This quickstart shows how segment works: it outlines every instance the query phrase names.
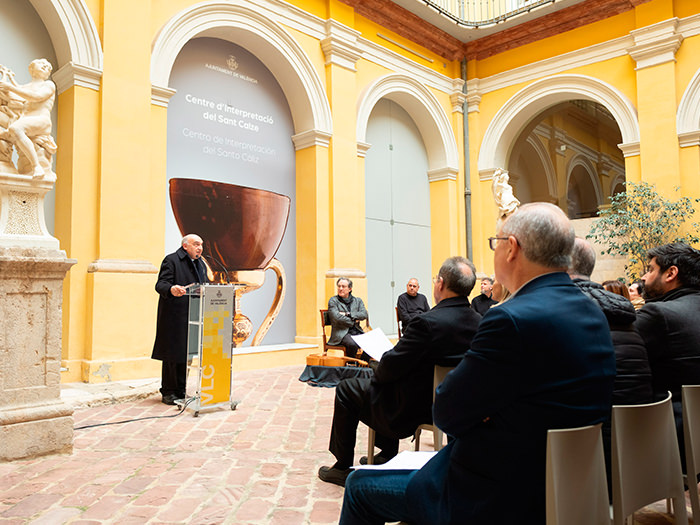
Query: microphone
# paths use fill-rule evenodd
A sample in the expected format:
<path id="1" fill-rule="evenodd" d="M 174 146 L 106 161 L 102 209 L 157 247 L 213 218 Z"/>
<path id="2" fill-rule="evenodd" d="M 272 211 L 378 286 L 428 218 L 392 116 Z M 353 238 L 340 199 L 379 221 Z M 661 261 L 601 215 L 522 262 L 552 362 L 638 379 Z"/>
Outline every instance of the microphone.
<path id="1" fill-rule="evenodd" d="M 215 255 L 209 251 L 208 250 L 207 256 L 210 260 L 214 261 L 220 269 L 224 272 L 225 276 L 226 283 L 230 284 L 230 281 L 228 272 L 224 265 L 219 261 L 217 257 L 213 256 Z"/>

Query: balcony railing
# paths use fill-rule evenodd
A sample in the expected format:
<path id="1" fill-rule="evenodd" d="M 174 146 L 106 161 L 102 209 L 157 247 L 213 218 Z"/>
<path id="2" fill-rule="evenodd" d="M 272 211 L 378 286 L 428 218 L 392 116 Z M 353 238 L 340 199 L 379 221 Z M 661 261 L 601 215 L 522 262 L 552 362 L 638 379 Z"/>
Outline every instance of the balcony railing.
<path id="1" fill-rule="evenodd" d="M 492 25 L 544 5 L 552 3 L 556 0 L 424 0 L 426 4 L 434 8 L 442 14 L 461 25 L 473 27 Z"/>

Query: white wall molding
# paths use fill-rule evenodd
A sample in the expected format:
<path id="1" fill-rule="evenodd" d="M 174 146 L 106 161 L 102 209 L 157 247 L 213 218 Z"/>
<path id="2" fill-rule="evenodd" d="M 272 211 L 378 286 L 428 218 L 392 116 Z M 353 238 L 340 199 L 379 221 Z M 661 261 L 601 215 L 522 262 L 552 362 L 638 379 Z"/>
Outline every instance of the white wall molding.
<path id="1" fill-rule="evenodd" d="M 369 84 L 361 94 L 358 101 L 356 137 L 358 142 L 366 143 L 366 134 L 370 113 L 380 99 L 385 98 L 399 104 L 411 117 L 420 131 L 425 145 L 428 158 L 428 167 L 430 171 L 440 169 L 453 169 L 458 171 L 458 151 L 455 137 L 449 120 L 446 113 L 433 94 L 419 81 L 408 76 L 395 74 L 382 77 Z"/>
<path id="2" fill-rule="evenodd" d="M 229 2 L 207 1 L 189 7 L 175 14 L 161 29 L 153 43 L 151 70 L 151 81 L 154 86 L 166 87 L 177 54 L 188 41 L 196 37 L 213 37 L 235 42 L 254 54 L 276 77 L 289 102 L 296 133 L 312 130 L 332 133 L 332 121 L 330 107 L 323 83 L 307 54 L 296 40 L 271 18 L 280 12 L 281 2 L 261 2 L 255 3 L 247 1 Z M 272 13 L 265 8 L 272 5 L 278 9 Z"/>

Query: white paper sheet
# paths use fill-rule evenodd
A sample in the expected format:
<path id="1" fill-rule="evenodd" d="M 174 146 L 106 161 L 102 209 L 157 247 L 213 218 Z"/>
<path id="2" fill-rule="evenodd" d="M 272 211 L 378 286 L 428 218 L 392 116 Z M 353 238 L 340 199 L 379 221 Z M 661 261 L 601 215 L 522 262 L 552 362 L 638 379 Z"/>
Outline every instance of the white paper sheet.
<path id="1" fill-rule="evenodd" d="M 438 452 L 432 451 L 403 451 L 389 461 L 381 465 L 358 465 L 351 467 L 355 469 L 396 470 L 416 470 L 421 468 Z"/>
<path id="2" fill-rule="evenodd" d="M 380 360 L 382 356 L 386 351 L 391 350 L 394 346 L 384 333 L 381 328 L 377 328 L 363 334 L 351 336 L 360 348 L 376 360 Z"/>

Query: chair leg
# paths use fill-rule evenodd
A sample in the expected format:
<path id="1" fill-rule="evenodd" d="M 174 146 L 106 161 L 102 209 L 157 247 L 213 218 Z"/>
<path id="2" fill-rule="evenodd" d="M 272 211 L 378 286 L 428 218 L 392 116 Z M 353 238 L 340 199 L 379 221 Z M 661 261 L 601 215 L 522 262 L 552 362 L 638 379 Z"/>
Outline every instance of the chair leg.
<path id="1" fill-rule="evenodd" d="M 370 427 L 368 427 L 368 443 L 367 460 L 367 464 L 374 464 L 374 459 L 375 437 L 375 431 Z"/>
<path id="2" fill-rule="evenodd" d="M 700 523 L 700 500 L 698 492 L 698 487 L 697 483 L 692 483 L 692 482 L 688 484 L 689 488 L 689 494 L 691 503 L 693 522 L 696 523 Z"/>
<path id="3" fill-rule="evenodd" d="M 414 436 L 414 451 L 419 451 L 420 449 L 420 445 L 421 427 L 419 426 L 416 430 Z"/>

